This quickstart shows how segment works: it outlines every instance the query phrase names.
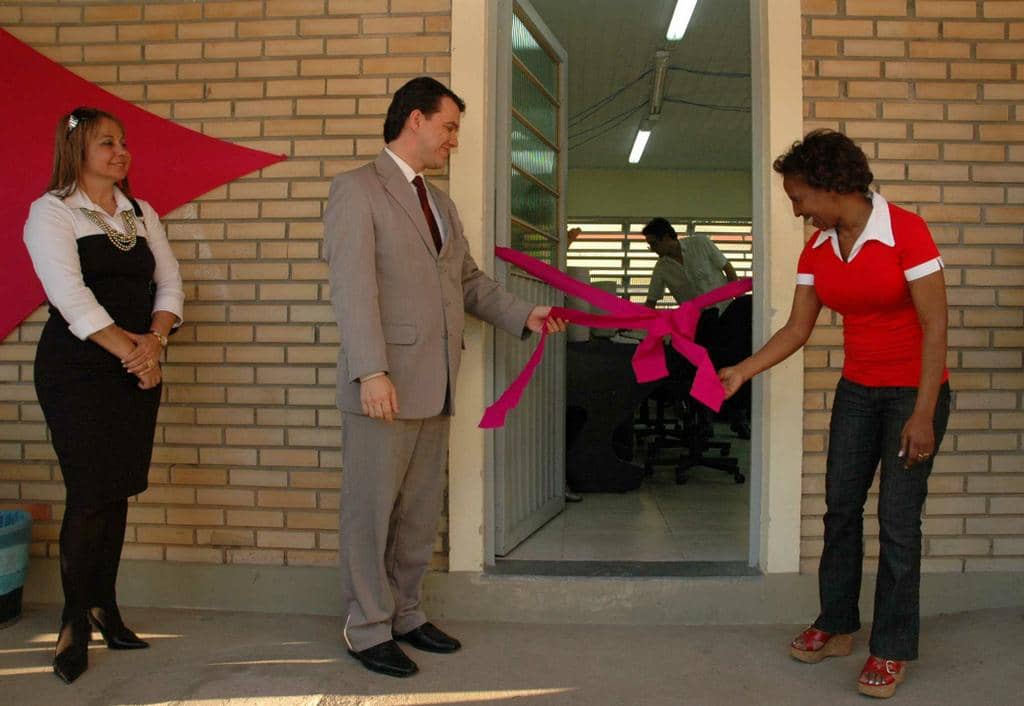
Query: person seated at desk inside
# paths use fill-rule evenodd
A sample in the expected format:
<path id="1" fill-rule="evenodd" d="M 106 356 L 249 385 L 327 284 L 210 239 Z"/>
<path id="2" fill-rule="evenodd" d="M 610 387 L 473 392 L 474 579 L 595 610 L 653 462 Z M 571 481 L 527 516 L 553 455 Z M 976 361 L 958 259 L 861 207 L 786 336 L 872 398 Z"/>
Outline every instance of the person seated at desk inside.
<path id="1" fill-rule="evenodd" d="M 738 279 L 738 275 L 730 262 L 707 235 L 696 233 L 681 239 L 666 218 L 658 217 L 651 220 L 642 230 L 649 247 L 659 258 L 653 270 L 646 298 L 646 306 L 653 309 L 662 298 L 666 287 L 678 305 Z M 724 312 L 732 300 L 726 300 L 704 310 L 697 328 L 697 342 L 706 345 L 708 332 L 714 330 L 720 313 Z M 750 439 L 750 429 L 745 410 L 740 405 L 731 405 L 729 412 L 731 430 L 741 438 Z"/>

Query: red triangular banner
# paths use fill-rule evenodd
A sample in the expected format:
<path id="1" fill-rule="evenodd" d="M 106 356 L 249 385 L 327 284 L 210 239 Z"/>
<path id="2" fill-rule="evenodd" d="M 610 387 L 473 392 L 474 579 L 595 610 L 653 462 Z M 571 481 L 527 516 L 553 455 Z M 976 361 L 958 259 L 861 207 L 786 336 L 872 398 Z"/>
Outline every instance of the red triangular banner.
<path id="1" fill-rule="evenodd" d="M 13 212 L 0 222 L 0 255 L 4 262 L 0 288 L 0 341 L 4 338 L 45 299 L 21 238 L 30 203 L 43 194 L 52 168 L 54 131 L 59 116 L 81 105 L 96 107 L 117 115 L 123 121 L 133 157 L 131 180 L 133 192 L 146 200 L 162 215 L 225 183 L 287 158 L 208 137 L 144 110 L 75 75 L 0 29 L 0 52 L 5 64 L 0 76 L 0 137 L 6 146 L 0 152 L 0 190 Z"/>

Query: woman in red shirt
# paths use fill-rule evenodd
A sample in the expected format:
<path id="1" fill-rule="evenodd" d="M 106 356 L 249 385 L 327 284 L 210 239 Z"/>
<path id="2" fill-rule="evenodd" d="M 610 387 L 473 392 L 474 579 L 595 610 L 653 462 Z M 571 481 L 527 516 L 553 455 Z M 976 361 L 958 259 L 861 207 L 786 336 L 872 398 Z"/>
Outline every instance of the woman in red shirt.
<path id="1" fill-rule="evenodd" d="M 877 467 L 881 466 L 878 509 L 880 551 L 869 657 L 857 681 L 861 694 L 890 697 L 904 677 L 904 662 L 918 658 L 921 515 L 934 456 L 947 426 L 950 394 L 945 363 L 947 344 L 947 312 L 942 260 L 923 219 L 868 190 L 873 178 L 865 155 L 845 134 L 817 129 L 773 162 L 797 216 L 810 220 L 817 229 L 805 246 L 799 261 L 796 290 L 789 320 L 759 351 L 737 365 L 719 371 L 728 397 L 754 375 L 784 360 L 806 343 L 823 304 L 843 316 L 845 361 L 832 410 L 827 461 L 824 547 L 819 567 L 820 614 L 815 623 L 791 642 L 791 654 L 802 662 L 817 663 L 826 657 L 850 655 L 853 633 L 861 627 L 858 607 L 863 555 L 863 507 Z"/>

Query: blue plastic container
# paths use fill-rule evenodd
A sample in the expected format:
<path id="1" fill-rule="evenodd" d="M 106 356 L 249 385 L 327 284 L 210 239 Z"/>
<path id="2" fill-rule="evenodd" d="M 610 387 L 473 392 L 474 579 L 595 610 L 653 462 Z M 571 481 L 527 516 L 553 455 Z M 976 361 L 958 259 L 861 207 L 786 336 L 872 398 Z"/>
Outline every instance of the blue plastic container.
<path id="1" fill-rule="evenodd" d="M 29 555 L 29 545 L 31 538 L 32 517 L 29 513 L 21 510 L 0 510 L 0 628 L 20 618 L 22 603 L 22 591 L 26 579 Z"/>

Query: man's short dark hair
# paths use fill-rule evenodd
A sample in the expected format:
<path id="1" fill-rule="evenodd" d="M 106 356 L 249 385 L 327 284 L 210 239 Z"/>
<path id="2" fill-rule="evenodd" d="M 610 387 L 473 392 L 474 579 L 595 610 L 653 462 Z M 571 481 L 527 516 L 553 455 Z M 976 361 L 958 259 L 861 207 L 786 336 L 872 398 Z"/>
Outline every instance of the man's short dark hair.
<path id="1" fill-rule="evenodd" d="M 645 237 L 653 237 L 659 240 L 668 237 L 677 239 L 678 235 L 667 219 L 660 217 L 656 217 L 646 224 L 642 231 Z"/>
<path id="2" fill-rule="evenodd" d="M 419 110 L 427 117 L 439 111 L 441 99 L 445 96 L 449 97 L 457 106 L 460 112 L 465 112 L 465 103 L 453 91 L 431 77 L 421 76 L 409 81 L 396 91 L 388 110 L 383 130 L 383 136 L 386 143 L 390 143 L 399 136 L 409 115 L 415 110 Z"/>

